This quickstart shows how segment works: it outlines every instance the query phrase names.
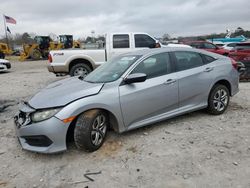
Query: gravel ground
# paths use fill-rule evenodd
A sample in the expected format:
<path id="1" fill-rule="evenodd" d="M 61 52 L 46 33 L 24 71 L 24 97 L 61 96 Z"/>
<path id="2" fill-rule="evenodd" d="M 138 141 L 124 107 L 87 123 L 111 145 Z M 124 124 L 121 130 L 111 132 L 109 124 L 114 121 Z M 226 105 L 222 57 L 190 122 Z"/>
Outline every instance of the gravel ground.
<path id="1" fill-rule="evenodd" d="M 245 188 L 250 187 L 250 100 L 250 83 L 240 83 L 240 93 L 231 99 L 231 103 L 226 113 L 220 116 L 211 116 L 202 111 L 191 113 L 123 134 L 109 133 L 105 143 L 101 149 L 92 153 L 87 153 L 76 149 L 73 143 L 69 144 L 69 148 L 66 152 L 50 155 L 38 154 L 22 150 L 15 136 L 13 117 L 17 110 L 17 103 L 22 99 L 29 97 L 51 82 L 61 79 L 48 72 L 46 68 L 46 61 L 37 61 L 33 62 L 12 62 L 13 69 L 8 73 L 0 73 L 0 124 L 0 187 L 16 187 L 20 188 L 39 187 L 126 187 L 136 187 L 199 188 L 215 188 L 220 187 Z M 88 176 L 94 180 L 92 181 L 83 176 L 87 173 L 100 173 Z"/>

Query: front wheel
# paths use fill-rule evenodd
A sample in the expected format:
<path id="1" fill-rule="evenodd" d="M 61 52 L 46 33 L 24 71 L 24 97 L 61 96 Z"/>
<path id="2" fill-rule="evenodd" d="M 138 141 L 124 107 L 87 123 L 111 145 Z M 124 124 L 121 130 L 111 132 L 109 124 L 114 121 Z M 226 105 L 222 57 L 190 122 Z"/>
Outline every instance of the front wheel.
<path id="1" fill-rule="evenodd" d="M 227 87 L 219 84 L 220 85 L 215 85 L 212 89 L 209 96 L 208 100 L 208 104 L 207 111 L 211 114 L 215 115 L 219 115 L 223 113 L 227 109 L 230 99 L 229 91 Z"/>
<path id="2" fill-rule="evenodd" d="M 69 74 L 71 75 L 69 76 L 82 76 L 84 77 L 91 72 L 91 68 L 87 65 L 83 63 L 78 63 L 80 64 L 73 65 L 70 70 Z"/>
<path id="3" fill-rule="evenodd" d="M 86 112 L 85 112 L 79 116 L 76 122 L 76 124 L 74 132 L 74 138 L 77 148 L 92 152 L 95 151 L 101 147 L 104 142 L 107 133 L 108 121 L 108 117 L 106 113 L 100 110 L 91 110 Z"/>

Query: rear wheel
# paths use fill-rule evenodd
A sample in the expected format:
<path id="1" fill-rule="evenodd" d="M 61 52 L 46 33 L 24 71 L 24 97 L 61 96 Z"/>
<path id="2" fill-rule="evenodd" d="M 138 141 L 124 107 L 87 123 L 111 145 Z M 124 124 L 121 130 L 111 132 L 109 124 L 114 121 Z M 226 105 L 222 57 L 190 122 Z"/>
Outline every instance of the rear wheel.
<path id="1" fill-rule="evenodd" d="M 69 74 L 71 75 L 69 76 L 80 76 L 80 75 L 84 77 L 91 72 L 91 68 L 87 65 L 83 63 L 78 63 L 80 64 L 73 65 L 70 70 Z"/>
<path id="2" fill-rule="evenodd" d="M 90 110 L 80 115 L 77 120 L 74 132 L 74 138 L 77 148 L 92 152 L 93 151 L 95 151 L 101 147 L 104 142 L 106 136 L 108 124 L 108 117 L 106 113 L 100 110 Z"/>
<path id="3" fill-rule="evenodd" d="M 207 110 L 210 114 L 219 115 L 223 113 L 227 109 L 230 99 L 229 91 L 227 87 L 223 85 L 217 84 L 219 85 L 215 85 L 211 91 L 208 100 L 208 105 Z"/>

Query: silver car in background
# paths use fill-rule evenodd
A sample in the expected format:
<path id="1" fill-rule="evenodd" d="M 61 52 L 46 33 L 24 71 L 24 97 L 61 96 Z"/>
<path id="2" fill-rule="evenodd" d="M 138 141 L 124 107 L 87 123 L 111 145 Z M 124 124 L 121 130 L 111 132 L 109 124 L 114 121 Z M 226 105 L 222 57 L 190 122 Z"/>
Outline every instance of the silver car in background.
<path id="1" fill-rule="evenodd" d="M 62 151 L 67 149 L 67 139 L 73 139 L 77 147 L 89 151 L 94 151 L 101 147 L 105 139 L 107 132 L 110 128 L 120 133 L 134 129 L 192 111 L 206 108 L 209 113 L 217 115 L 222 114 L 227 108 L 231 96 L 235 95 L 239 91 L 238 84 L 239 78 L 236 62 L 227 57 L 212 53 L 189 48 L 161 48 L 134 52 L 119 56 L 99 67 L 84 78 L 80 76 L 65 79 L 51 84 L 38 93 L 28 101 L 24 102 L 20 105 L 20 111 L 15 118 L 16 132 L 22 148 L 32 151 L 44 153 L 52 153 Z"/>

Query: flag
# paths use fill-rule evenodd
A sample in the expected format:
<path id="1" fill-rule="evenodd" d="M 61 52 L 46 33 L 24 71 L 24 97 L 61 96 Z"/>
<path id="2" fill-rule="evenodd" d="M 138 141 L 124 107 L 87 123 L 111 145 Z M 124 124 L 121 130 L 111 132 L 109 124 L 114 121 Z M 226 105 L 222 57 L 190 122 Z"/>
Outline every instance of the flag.
<path id="1" fill-rule="evenodd" d="M 16 24 L 16 20 L 14 18 L 7 16 L 4 15 L 6 22 L 7 23 Z"/>
<path id="2" fill-rule="evenodd" d="M 7 30 L 11 35 L 11 32 L 9 28 L 8 27 L 7 25 Z"/>

